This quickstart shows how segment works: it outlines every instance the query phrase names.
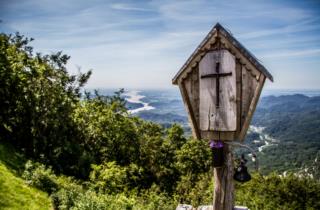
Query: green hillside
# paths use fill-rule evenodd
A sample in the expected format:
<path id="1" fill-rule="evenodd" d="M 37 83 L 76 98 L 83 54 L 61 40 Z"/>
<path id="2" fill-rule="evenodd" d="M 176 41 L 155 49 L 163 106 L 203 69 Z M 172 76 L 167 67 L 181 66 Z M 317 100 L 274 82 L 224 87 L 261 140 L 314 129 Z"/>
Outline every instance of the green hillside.
<path id="1" fill-rule="evenodd" d="M 23 160 L 18 154 L 14 153 L 12 149 L 8 146 L 0 144 L 0 209 L 16 209 L 18 210 L 23 209 L 27 210 L 28 209 L 52 209 L 51 205 L 51 201 L 47 193 L 41 191 L 26 184 L 23 179 L 19 177 L 19 167 L 22 166 Z"/>
<path id="2" fill-rule="evenodd" d="M 180 203 L 187 203 L 197 206 L 211 203 L 213 191 L 212 166 L 212 152 L 206 139 L 201 141 L 191 138 L 186 138 L 182 127 L 176 124 L 166 128 L 156 123 L 146 121 L 129 114 L 122 96 L 123 91 L 116 92 L 113 96 L 102 96 L 97 92 L 93 95 L 81 90 L 92 73 L 79 73 L 79 75 L 70 75 L 65 67 L 70 57 L 59 52 L 49 55 L 34 54 L 31 47 L 27 45 L 30 40 L 18 34 L 11 36 L 0 34 L 0 85 L 0 126 L 0 209 L 10 209 L 105 210 L 160 210 L 174 209 Z M 236 185 L 236 203 L 247 206 L 253 210 L 280 210 L 320 209 L 320 182 L 308 176 L 290 173 L 283 177 L 276 173 L 266 176 L 252 174 L 253 179 L 249 183 Z"/>

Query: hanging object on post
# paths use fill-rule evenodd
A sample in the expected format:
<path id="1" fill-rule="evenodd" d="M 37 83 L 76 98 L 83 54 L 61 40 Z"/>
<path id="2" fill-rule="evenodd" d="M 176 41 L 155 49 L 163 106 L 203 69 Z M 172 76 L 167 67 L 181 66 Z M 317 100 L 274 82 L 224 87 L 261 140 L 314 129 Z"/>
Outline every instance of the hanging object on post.
<path id="1" fill-rule="evenodd" d="M 212 152 L 213 162 L 213 167 L 215 168 L 222 167 L 224 162 L 223 146 L 223 142 L 221 141 L 217 141 L 211 140 L 210 143 L 210 147 Z"/>
<path id="2" fill-rule="evenodd" d="M 235 169 L 234 180 L 235 178 L 235 180 L 243 183 L 244 182 L 250 181 L 251 180 L 251 176 L 248 172 L 247 167 L 244 165 L 248 162 L 247 161 L 244 156 L 244 154 L 242 154 L 240 161 L 239 167 L 238 165 Z"/>

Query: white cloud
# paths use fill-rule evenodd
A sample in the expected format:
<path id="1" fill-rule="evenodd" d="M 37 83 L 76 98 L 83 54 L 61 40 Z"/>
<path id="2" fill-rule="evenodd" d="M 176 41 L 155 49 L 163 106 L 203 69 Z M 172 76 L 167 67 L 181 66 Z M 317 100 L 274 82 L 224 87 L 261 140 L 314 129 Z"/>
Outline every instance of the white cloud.
<path id="1" fill-rule="evenodd" d="M 116 4 L 112 4 L 111 7 L 113 9 L 119 10 L 134 11 L 138 11 L 145 12 L 152 11 L 154 10 L 142 7 L 138 7 L 127 4 L 119 3 L 114 3 Z"/>
<path id="2" fill-rule="evenodd" d="M 285 35 L 300 32 L 311 31 L 315 30 L 320 29 L 320 24 L 314 24 L 314 20 L 312 19 L 313 20 L 308 20 L 303 22 L 290 24 L 282 27 L 275 28 L 271 28 L 263 30 L 255 31 L 242 34 L 238 36 L 239 38 L 246 39 L 250 39 L 259 38 L 267 36 L 278 35 Z"/>
<path id="3" fill-rule="evenodd" d="M 53 51 L 62 50 L 72 56 L 69 67 L 76 72 L 76 65 L 82 66 L 84 70 L 93 68 L 94 72 L 93 76 L 89 83 L 89 87 L 127 87 L 131 86 L 160 87 L 166 87 L 171 86 L 171 79 L 191 53 L 197 46 L 215 23 L 219 21 L 227 28 L 251 51 L 267 63 L 264 64 L 280 71 L 279 78 L 290 71 L 290 58 L 309 58 L 318 59 L 320 47 L 319 36 L 320 31 L 319 18 L 316 8 L 299 6 L 293 3 L 276 1 L 270 2 L 254 2 L 245 0 L 229 1 L 209 1 L 205 0 L 191 1 L 154 0 L 150 1 L 118 1 L 114 0 L 70 1 L 27 0 L 19 2 L 8 1 L 5 12 L 0 11 L 0 19 L 4 20 L 5 27 L 12 31 L 19 31 L 36 39 L 34 43 L 37 49 L 47 53 Z M 281 68 L 277 68 L 278 58 L 283 59 Z M 320 74 L 309 70 L 314 78 Z M 316 69 L 315 65 L 309 69 Z"/>
<path id="4" fill-rule="evenodd" d="M 295 50 L 280 52 L 275 52 L 265 55 L 261 56 L 264 58 L 277 58 L 292 57 L 296 57 L 313 56 L 318 55 L 320 56 L 320 49 L 308 49 L 304 50 Z M 320 59 L 320 57 L 318 58 Z"/>

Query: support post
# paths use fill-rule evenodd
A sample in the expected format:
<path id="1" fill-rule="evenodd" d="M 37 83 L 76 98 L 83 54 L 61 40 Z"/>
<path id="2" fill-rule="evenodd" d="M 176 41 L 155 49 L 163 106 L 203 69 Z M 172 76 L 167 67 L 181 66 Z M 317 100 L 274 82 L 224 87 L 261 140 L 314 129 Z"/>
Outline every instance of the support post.
<path id="1" fill-rule="evenodd" d="M 224 157 L 225 159 L 224 166 L 220 168 L 214 168 L 214 181 L 215 185 L 214 187 L 213 206 L 213 210 L 232 210 L 234 206 L 234 189 L 233 176 L 234 172 L 233 159 L 232 147 L 228 144 L 224 144 Z"/>

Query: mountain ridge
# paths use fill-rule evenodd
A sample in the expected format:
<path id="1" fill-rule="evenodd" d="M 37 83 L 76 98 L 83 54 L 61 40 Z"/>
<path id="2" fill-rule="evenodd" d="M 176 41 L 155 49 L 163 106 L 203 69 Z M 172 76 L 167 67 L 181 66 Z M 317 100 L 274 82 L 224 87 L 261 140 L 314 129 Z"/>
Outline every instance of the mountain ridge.
<path id="1" fill-rule="evenodd" d="M 260 128 L 264 128 L 262 133 L 258 133 L 253 130 L 248 133 L 244 143 L 252 147 L 259 153 L 259 149 L 263 148 L 260 155 L 262 171 L 268 173 L 274 170 L 281 172 L 292 170 L 296 170 L 302 167 L 307 167 L 313 164 L 315 159 L 319 153 L 320 149 L 320 96 L 307 96 L 303 94 L 293 94 L 289 95 L 281 95 L 277 96 L 271 95 L 261 97 L 251 123 L 251 125 Z M 174 123 L 178 123 L 182 125 L 186 131 L 186 135 L 191 135 L 191 131 L 188 122 L 183 105 L 183 103 L 171 98 L 172 99 L 164 102 L 160 101 L 151 104 L 156 108 L 153 110 L 140 112 L 136 115 L 146 120 L 153 121 L 161 124 L 166 127 Z M 275 139 L 279 143 L 264 146 L 269 140 L 257 141 L 257 139 L 263 139 L 265 135 L 269 135 L 271 139 Z M 171 100 L 175 100 L 171 110 L 170 105 Z M 176 109 L 179 105 L 181 110 Z M 147 96 L 144 100 L 148 101 Z"/>

